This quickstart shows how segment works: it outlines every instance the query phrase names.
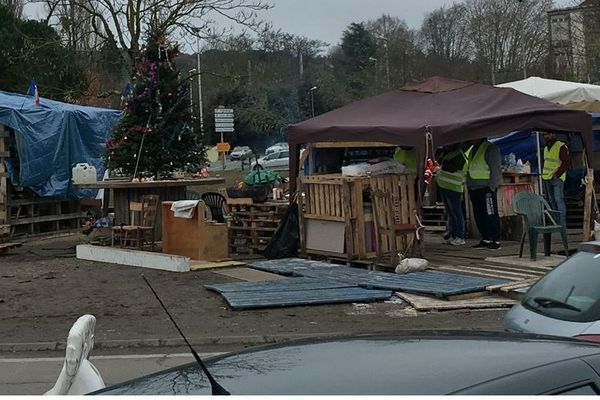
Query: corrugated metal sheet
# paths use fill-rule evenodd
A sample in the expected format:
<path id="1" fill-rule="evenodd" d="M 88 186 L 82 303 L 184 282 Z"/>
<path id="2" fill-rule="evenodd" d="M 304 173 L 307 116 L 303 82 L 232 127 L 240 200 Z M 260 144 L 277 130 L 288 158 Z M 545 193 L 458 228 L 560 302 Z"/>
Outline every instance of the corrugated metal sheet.
<path id="1" fill-rule="evenodd" d="M 365 302 L 389 299 L 392 295 L 392 291 L 382 290 L 373 290 L 355 287 L 349 287 L 345 288 L 316 289 L 304 290 L 282 291 L 250 291 L 228 292 L 222 293 L 222 295 L 233 310 L 274 307 L 308 305 L 340 303 L 355 302 Z"/>

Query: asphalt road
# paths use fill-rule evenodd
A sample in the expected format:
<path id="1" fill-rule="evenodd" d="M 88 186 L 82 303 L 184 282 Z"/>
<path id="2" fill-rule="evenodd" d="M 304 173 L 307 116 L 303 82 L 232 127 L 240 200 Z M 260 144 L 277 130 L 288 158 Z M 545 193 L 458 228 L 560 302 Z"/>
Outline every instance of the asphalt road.
<path id="1" fill-rule="evenodd" d="M 38 395 L 44 393 L 53 387 L 61 370 L 64 358 L 60 357 L 6 358 L 0 358 L 0 395 Z M 100 355 L 96 356 L 92 355 L 90 359 L 99 371 L 106 385 L 109 386 L 152 373 L 194 361 L 190 353 L 175 353 L 173 354 L 144 354 Z M 211 356 L 215 356 L 222 353 L 205 353 L 200 355 L 203 359 Z"/>

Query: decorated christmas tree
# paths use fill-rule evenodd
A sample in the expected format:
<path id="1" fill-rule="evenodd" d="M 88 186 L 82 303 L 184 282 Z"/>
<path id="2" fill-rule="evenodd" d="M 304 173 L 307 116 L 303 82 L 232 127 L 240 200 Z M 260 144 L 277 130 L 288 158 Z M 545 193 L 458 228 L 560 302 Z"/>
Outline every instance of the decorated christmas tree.
<path id="1" fill-rule="evenodd" d="M 194 172 L 204 163 L 204 150 L 194 133 L 192 115 L 190 110 L 188 86 L 175 66 L 174 58 L 178 55 L 178 45 L 167 42 L 165 36 L 150 33 L 146 44 L 135 64 L 130 90 L 125 90 L 122 104 L 124 116 L 114 130 L 112 139 L 107 142 L 107 154 L 108 167 L 121 174 L 136 178 L 153 176 L 157 179 L 169 178 L 173 171 L 179 170 Z"/>

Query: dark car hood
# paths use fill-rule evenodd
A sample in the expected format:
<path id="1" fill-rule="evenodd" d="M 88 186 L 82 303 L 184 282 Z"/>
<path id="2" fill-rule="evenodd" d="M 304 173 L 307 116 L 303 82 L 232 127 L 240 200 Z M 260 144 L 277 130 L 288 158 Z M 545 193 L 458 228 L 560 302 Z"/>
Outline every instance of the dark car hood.
<path id="1" fill-rule="evenodd" d="M 287 344 L 233 354 L 207 361 L 207 366 L 217 381 L 232 394 L 248 395 L 343 394 L 353 395 L 370 394 L 447 394 L 505 375 L 570 358 L 600 353 L 600 346 L 579 341 L 516 335 L 491 334 L 445 335 L 436 334 L 428 336 L 395 336 L 354 338 Z M 100 391 L 98 394 L 161 395 L 186 394 L 210 394 L 210 383 L 193 363 L 138 379 Z"/>

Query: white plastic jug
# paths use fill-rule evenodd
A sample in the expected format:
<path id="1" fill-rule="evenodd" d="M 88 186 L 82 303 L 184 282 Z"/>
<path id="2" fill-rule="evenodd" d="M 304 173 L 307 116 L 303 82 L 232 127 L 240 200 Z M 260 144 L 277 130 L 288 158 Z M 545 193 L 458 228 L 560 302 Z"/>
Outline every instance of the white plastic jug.
<path id="1" fill-rule="evenodd" d="M 95 167 L 90 165 L 86 163 L 77 163 L 72 169 L 72 184 L 83 184 L 96 183 L 97 181 L 96 171 Z"/>

